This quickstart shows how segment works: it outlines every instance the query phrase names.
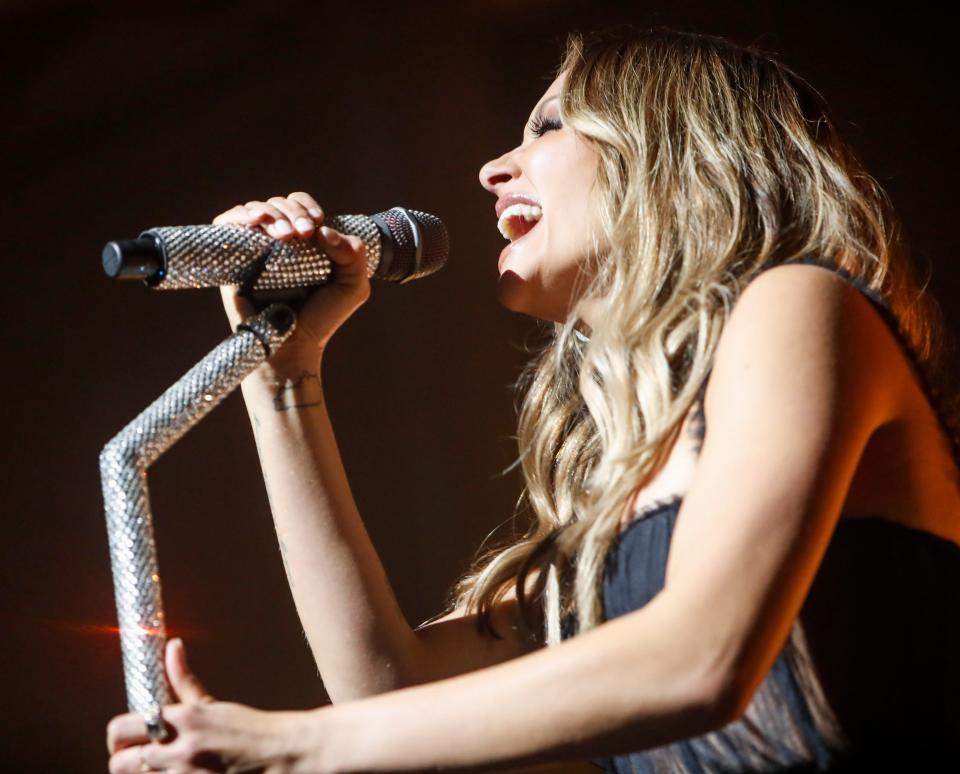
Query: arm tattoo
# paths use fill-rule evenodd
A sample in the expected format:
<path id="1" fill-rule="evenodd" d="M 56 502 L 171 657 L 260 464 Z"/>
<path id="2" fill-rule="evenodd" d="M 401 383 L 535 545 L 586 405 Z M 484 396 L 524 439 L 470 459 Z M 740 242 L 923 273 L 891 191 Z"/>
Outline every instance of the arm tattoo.
<path id="1" fill-rule="evenodd" d="M 281 411 L 300 408 L 308 408 L 313 406 L 322 405 L 323 401 L 322 393 L 319 389 L 320 381 L 319 373 L 314 373 L 304 370 L 297 377 L 289 379 L 284 383 L 277 386 L 277 390 L 273 398 L 274 410 Z M 306 389 L 314 383 L 317 385 L 318 397 L 307 399 L 301 399 L 295 394 L 302 389 Z M 287 404 L 287 400 L 292 401 Z M 290 397 L 286 398 L 287 393 Z"/>

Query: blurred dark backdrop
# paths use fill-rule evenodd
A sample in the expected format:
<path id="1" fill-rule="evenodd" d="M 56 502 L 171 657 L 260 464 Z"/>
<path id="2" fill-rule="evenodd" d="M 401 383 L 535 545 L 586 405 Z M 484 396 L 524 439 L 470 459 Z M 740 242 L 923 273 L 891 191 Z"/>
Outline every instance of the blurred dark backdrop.
<path id="1" fill-rule="evenodd" d="M 100 247 L 110 239 L 131 237 L 150 226 L 205 222 L 233 204 L 302 189 L 312 192 L 330 213 L 373 212 L 400 204 L 437 213 L 449 226 L 453 250 L 443 272 L 404 287 L 376 284 L 371 299 L 333 339 L 325 364 L 326 395 L 356 499 L 412 625 L 432 615 L 484 536 L 510 516 L 522 484 L 516 469 L 500 475 L 516 458 L 512 390 L 538 322 L 498 306 L 494 294 L 500 245 L 490 195 L 477 184 L 480 164 L 517 144 L 528 112 L 551 79 L 566 31 L 614 22 L 663 23 L 762 44 L 807 77 L 825 94 L 870 170 L 892 195 L 918 259 L 932 267 L 932 285 L 956 331 L 958 272 L 947 224 L 954 216 L 955 162 L 951 27 L 924 11 L 875 5 L 865 17 L 828 3 L 633 3 L 521 0 L 476 3 L 260 2 L 164 3 L 155 14 L 101 3 L 32 1 L 0 4 L 4 66 L 3 176 L 5 405 L 2 588 L 2 768 L 6 771 L 106 771 L 105 723 L 125 705 L 97 458 L 108 440 L 229 332 L 216 290 L 165 293 L 107 280 L 100 268 Z M 215 696 L 269 709 L 312 707 L 327 701 L 285 584 L 248 418 L 238 391 L 173 448 L 149 472 L 164 596 L 171 633 L 183 635 L 194 666 Z"/>

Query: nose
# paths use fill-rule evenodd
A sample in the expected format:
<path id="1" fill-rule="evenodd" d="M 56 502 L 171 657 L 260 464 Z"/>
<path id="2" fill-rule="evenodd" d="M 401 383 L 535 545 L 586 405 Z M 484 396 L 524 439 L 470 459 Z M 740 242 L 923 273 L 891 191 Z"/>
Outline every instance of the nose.
<path id="1" fill-rule="evenodd" d="M 515 161 L 514 152 L 510 151 L 493 160 L 489 161 L 481 167 L 479 177 L 481 185 L 490 192 L 496 194 L 498 186 L 519 176 L 520 170 Z"/>

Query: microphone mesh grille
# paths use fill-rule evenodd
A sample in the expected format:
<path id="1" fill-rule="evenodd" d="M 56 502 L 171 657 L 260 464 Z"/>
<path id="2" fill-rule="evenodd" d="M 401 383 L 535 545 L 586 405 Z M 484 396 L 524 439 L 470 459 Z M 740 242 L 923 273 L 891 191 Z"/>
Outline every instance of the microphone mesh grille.
<path id="1" fill-rule="evenodd" d="M 441 268 L 449 257 L 449 238 L 447 230 L 442 221 L 434 215 L 420 211 L 410 210 L 410 212 L 420 224 L 422 236 L 422 251 L 419 271 L 417 277 L 429 274 Z"/>
<path id="2" fill-rule="evenodd" d="M 434 215 L 420 211 L 396 207 L 380 214 L 392 235 L 394 244 L 393 253 L 393 260 L 388 270 L 390 276 L 382 278 L 403 282 L 430 274 L 442 267 L 447 259 L 449 251 L 449 238 L 443 222 Z M 410 222 L 409 217 L 417 223 L 420 234 L 420 258 L 417 262 L 417 237 Z"/>

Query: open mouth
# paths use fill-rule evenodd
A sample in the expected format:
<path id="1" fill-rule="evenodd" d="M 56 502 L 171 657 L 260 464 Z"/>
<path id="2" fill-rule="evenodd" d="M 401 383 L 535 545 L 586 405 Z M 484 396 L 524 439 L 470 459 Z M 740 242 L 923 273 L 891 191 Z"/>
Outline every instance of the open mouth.
<path id="1" fill-rule="evenodd" d="M 519 240 L 533 230 L 542 218 L 542 211 L 539 206 L 516 203 L 505 209 L 500 216 L 497 226 L 504 238 L 512 242 Z"/>

